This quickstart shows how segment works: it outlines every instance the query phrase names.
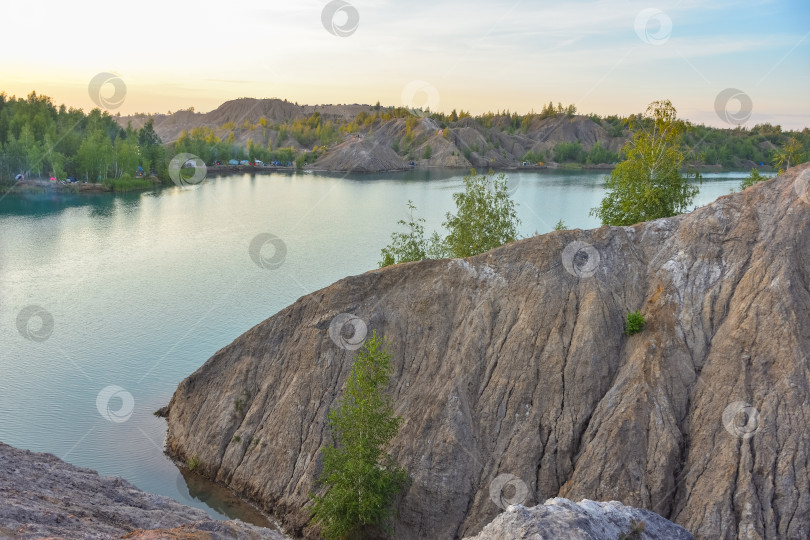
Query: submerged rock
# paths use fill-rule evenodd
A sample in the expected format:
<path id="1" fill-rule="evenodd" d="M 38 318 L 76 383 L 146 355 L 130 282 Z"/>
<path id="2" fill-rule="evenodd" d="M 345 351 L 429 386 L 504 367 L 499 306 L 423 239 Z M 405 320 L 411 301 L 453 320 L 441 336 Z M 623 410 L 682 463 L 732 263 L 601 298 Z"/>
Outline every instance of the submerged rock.
<path id="1" fill-rule="evenodd" d="M 330 440 L 325 416 L 341 393 L 356 347 L 372 328 L 391 342 L 393 373 L 389 390 L 404 422 L 390 452 L 414 480 L 397 504 L 396 536 L 404 538 L 452 538 L 476 534 L 510 503 L 532 505 L 551 497 L 616 501 L 655 512 L 689 529 L 698 538 L 810 538 L 810 164 L 683 215 L 625 227 L 561 231 L 517 241 L 473 258 L 404 264 L 349 277 L 301 299 L 243 334 L 180 384 L 169 405 L 167 451 L 183 461 L 198 454 L 201 472 L 261 504 L 295 533 L 307 533 L 307 501 L 320 469 L 319 449 Z M 641 333 L 628 337 L 623 332 L 627 314 L 640 309 L 647 323 Z"/>
<path id="2" fill-rule="evenodd" d="M 284 540 L 284 536 L 275 531 L 246 524 L 240 521 L 214 521 L 202 510 L 183 505 L 167 497 L 144 492 L 119 477 L 100 477 L 96 471 L 71 465 L 50 454 L 23 451 L 0 442 L 0 538 L 31 539 L 47 537 L 66 539 L 101 539 L 118 538 L 131 533 L 127 538 L 192 538 L 200 540 Z"/>
<path id="3" fill-rule="evenodd" d="M 576 540 L 616 540 L 622 538 L 652 540 L 693 540 L 693 535 L 683 528 L 650 511 L 625 506 L 616 501 L 604 502 L 595 502 L 586 499 L 578 503 L 562 498 L 548 499 L 544 504 L 529 508 L 519 505 L 508 506 L 505 513 L 498 516 L 477 535 L 465 540 L 553 540 L 557 539 Z"/>

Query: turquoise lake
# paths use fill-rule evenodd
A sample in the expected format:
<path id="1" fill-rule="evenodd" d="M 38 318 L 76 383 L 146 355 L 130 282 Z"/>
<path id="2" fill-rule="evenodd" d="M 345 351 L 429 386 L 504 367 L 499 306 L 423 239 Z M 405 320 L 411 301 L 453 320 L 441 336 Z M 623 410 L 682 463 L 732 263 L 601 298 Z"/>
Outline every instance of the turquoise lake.
<path id="1" fill-rule="evenodd" d="M 140 488 L 204 509 L 217 518 L 236 516 L 250 520 L 249 510 L 205 483 L 188 486 L 177 467 L 162 454 L 166 423 L 152 412 L 167 404 L 178 383 L 217 351 L 247 330 L 299 298 L 344 277 L 374 269 L 397 221 L 406 217 L 405 202 L 412 199 L 429 232 L 440 227 L 446 212 L 453 210 L 452 193 L 463 190 L 461 171 L 415 171 L 374 175 L 282 173 L 212 177 L 195 188 L 173 188 L 129 194 L 4 196 L 0 207 L 0 441 L 26 449 L 49 452 L 73 464 L 124 477 Z M 549 232 L 560 218 L 570 228 L 591 228 L 600 225 L 587 212 L 603 198 L 604 171 L 550 171 L 508 172 L 524 235 Z M 747 173 L 706 174 L 695 206 L 704 205 L 735 188 Z M 287 254 L 261 252 L 281 264 L 276 269 L 261 268 L 249 255 L 251 240 L 265 232 L 281 239 Z"/>

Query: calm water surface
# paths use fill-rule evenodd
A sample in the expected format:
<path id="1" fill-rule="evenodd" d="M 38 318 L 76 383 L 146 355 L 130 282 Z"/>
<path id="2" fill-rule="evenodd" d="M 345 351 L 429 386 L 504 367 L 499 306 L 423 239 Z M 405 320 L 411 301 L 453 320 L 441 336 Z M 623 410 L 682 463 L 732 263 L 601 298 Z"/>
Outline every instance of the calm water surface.
<path id="1" fill-rule="evenodd" d="M 103 475 L 120 475 L 141 488 L 205 509 L 213 517 L 238 516 L 255 522 L 255 516 L 226 493 L 196 480 L 188 482 L 162 452 L 166 424 L 151 413 L 168 402 L 177 384 L 214 353 L 247 330 L 299 298 L 344 277 L 375 268 L 382 248 L 405 213 L 406 200 L 414 200 L 428 232 L 439 228 L 446 212 L 453 209 L 452 194 L 462 189 L 462 175 L 455 171 L 417 171 L 379 175 L 273 174 L 214 177 L 195 189 L 172 188 L 136 194 L 5 196 L 0 207 L 0 441 L 22 448 L 48 452 L 77 465 L 95 468 Z M 523 235 L 549 232 L 560 218 L 572 229 L 599 226 L 587 213 L 603 197 L 603 173 L 576 171 L 511 172 Z M 275 270 L 262 269 L 249 257 L 249 244 L 260 233 L 271 233 L 284 241 L 287 251 L 283 264 Z M 696 205 L 706 204 L 737 186 L 745 173 L 707 174 Z M 34 316 L 21 333 L 17 324 L 21 310 L 35 304 L 52 316 L 52 325 Z"/>

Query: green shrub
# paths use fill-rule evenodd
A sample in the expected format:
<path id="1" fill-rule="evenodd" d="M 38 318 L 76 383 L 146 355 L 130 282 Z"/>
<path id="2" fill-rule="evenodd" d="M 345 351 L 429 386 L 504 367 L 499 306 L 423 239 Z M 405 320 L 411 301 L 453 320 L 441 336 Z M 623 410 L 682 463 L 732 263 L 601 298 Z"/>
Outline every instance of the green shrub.
<path id="1" fill-rule="evenodd" d="M 645 321 L 644 317 L 639 310 L 634 312 L 628 313 L 627 318 L 627 323 L 625 329 L 625 335 L 631 336 L 638 333 L 642 331 L 645 325 Z"/>
<path id="2" fill-rule="evenodd" d="M 246 403 L 249 401 L 251 396 L 249 390 L 245 390 L 239 395 L 241 396 L 234 401 L 234 407 L 236 411 L 240 414 L 244 412 Z"/>
<path id="3" fill-rule="evenodd" d="M 408 200 L 409 219 L 397 221 L 406 231 L 392 233 L 392 242 L 381 250 L 382 258 L 378 266 L 383 267 L 398 263 L 422 260 L 426 258 L 467 257 L 481 253 L 517 239 L 517 229 L 520 223 L 515 210 L 516 203 L 510 197 L 506 176 L 502 174 L 476 175 L 474 170 L 464 178 L 465 192 L 453 194 L 458 214 L 447 213 L 443 225 L 448 231 L 444 238 L 436 232 L 426 239 L 423 224 L 425 219 L 414 217 L 415 206 Z"/>
<path id="4" fill-rule="evenodd" d="M 116 192 L 122 192 L 145 189 L 149 189 L 155 185 L 149 180 L 145 178 L 134 178 L 126 174 L 119 178 L 110 178 L 102 182 L 102 185 Z M 181 174 L 183 173 L 183 169 L 181 169 Z M 189 170 L 194 171 L 194 169 L 190 169 Z"/>
<path id="5" fill-rule="evenodd" d="M 558 142 L 554 148 L 554 161 L 559 163 L 570 162 L 584 163 L 586 158 L 587 154 L 579 142 Z"/>
<path id="6" fill-rule="evenodd" d="M 407 232 L 396 232 L 392 233 L 392 243 L 381 250 L 382 260 L 378 263 L 379 267 L 383 267 L 395 264 L 421 260 L 426 257 L 426 247 L 424 237 L 424 228 L 422 224 L 425 220 L 414 216 L 416 208 L 410 199 L 407 203 L 409 217 L 409 221 L 399 220 L 398 224 L 406 228 Z"/>
<path id="7" fill-rule="evenodd" d="M 541 149 L 536 151 L 530 151 L 526 153 L 523 157 L 522 161 L 526 161 L 526 162 L 534 164 L 534 163 L 543 162 L 545 158 Z"/>
<path id="8" fill-rule="evenodd" d="M 751 170 L 750 174 L 747 178 L 743 179 L 740 185 L 740 189 L 743 190 L 752 185 L 756 183 L 764 181 L 769 179 L 768 177 L 762 176 L 756 168 Z"/>
<path id="9" fill-rule="evenodd" d="M 199 455 L 196 454 L 189 458 L 187 462 L 187 466 L 190 471 L 194 471 L 197 467 L 198 468 L 201 462 Z"/>
<path id="10" fill-rule="evenodd" d="M 593 146 L 591 150 L 587 155 L 586 162 L 590 164 L 600 164 L 617 162 L 619 158 L 618 153 L 609 150 L 603 147 L 598 140 Z"/>

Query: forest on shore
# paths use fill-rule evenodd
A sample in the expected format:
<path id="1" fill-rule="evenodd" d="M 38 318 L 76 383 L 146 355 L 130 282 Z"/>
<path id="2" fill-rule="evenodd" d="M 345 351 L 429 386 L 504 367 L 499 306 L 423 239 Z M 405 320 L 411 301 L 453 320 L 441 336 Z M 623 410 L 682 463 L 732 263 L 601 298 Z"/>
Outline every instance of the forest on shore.
<path id="1" fill-rule="evenodd" d="M 433 152 L 427 138 L 438 135 L 455 142 L 453 157 L 471 164 L 479 155 L 504 156 L 503 161 L 489 160 L 497 168 L 506 163 L 553 163 L 569 166 L 617 163 L 624 158 L 620 146 L 628 137 L 628 124 L 645 122 L 641 115 L 627 117 L 577 114 L 576 106 L 547 103 L 539 113 L 491 112 L 476 117 L 465 111 L 445 113 L 373 105 L 348 120 L 315 113 L 284 120 L 262 117 L 215 126 L 199 126 L 184 130 L 174 141 L 163 141 L 156 131 L 154 118 L 150 116 L 136 129 L 131 122 L 122 127 L 120 119 L 98 108 L 89 111 L 55 104 L 50 97 L 31 92 L 26 98 L 10 97 L 0 91 L 0 182 L 8 186 L 18 177 L 66 179 L 100 183 L 114 190 L 140 189 L 169 180 L 168 165 L 173 156 L 186 152 L 198 156 L 208 165 L 234 160 L 307 166 L 341 142 L 354 137 L 372 137 L 394 125 L 399 128 L 385 141 L 402 160 L 429 160 Z M 768 124 L 724 129 L 688 123 L 681 142 L 692 150 L 691 165 L 716 165 L 729 169 L 747 169 L 752 164 L 768 167 L 779 149 L 790 143 L 801 147 L 805 155 L 810 155 L 810 129 L 784 132 L 780 126 Z M 532 136 L 554 119 L 563 123 L 566 119 L 586 124 L 606 141 L 563 140 L 526 150 L 510 141 L 533 141 Z M 457 134 L 472 129 L 483 135 L 472 143 Z M 417 128 L 429 125 L 432 130 Z"/>

